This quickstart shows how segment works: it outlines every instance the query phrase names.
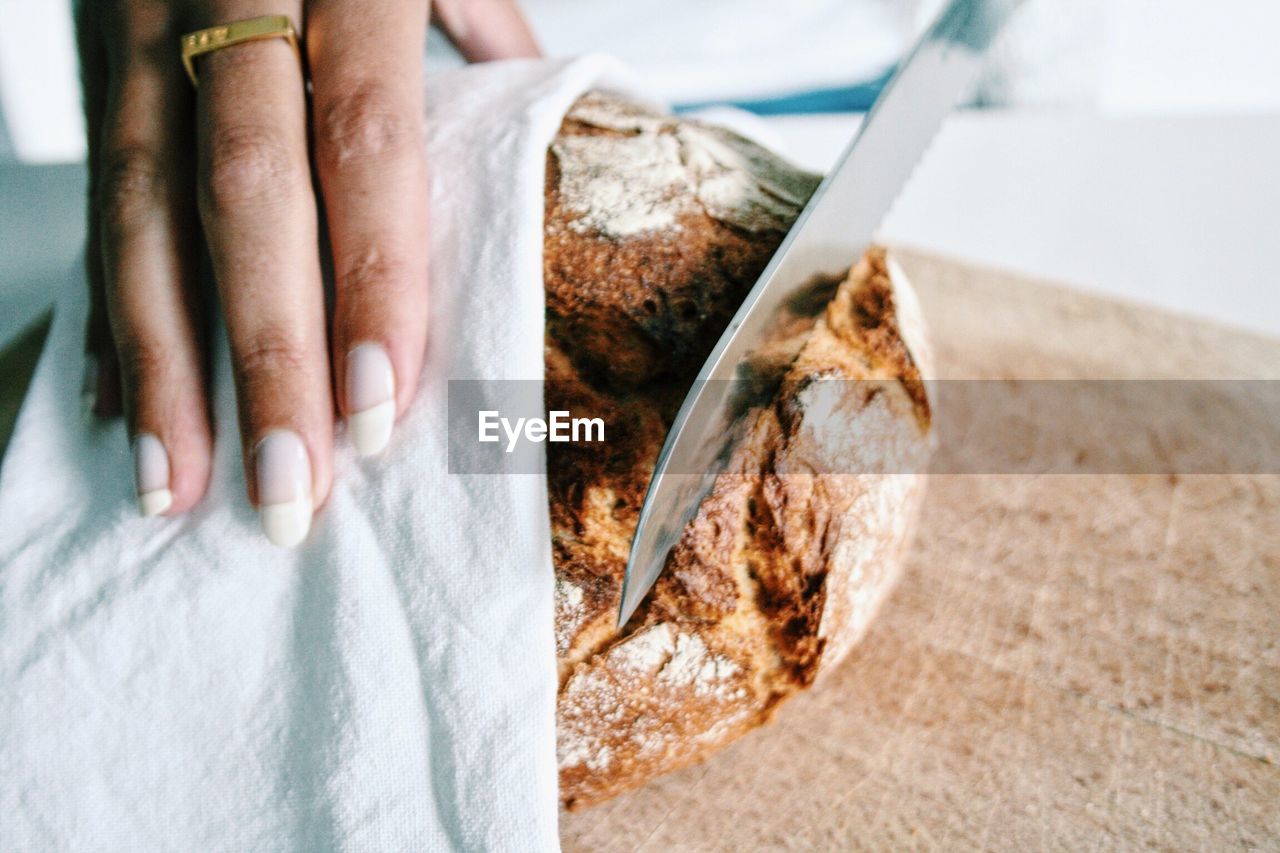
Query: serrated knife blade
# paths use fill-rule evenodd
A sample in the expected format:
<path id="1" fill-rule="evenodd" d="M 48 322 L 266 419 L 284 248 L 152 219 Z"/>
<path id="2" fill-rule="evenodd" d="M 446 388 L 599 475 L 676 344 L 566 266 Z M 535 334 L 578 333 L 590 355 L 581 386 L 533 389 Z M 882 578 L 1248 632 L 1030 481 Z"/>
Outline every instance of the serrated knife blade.
<path id="1" fill-rule="evenodd" d="M 731 391 L 740 366 L 747 363 L 784 306 L 817 276 L 842 274 L 862 255 L 948 114 L 976 77 L 989 44 L 1022 0 L 950 0 L 889 81 L 838 162 L 813 195 L 710 354 L 676 416 L 664 442 L 638 519 L 623 584 L 617 625 L 624 626 L 657 580 L 671 551 L 724 464 L 740 402 Z"/>

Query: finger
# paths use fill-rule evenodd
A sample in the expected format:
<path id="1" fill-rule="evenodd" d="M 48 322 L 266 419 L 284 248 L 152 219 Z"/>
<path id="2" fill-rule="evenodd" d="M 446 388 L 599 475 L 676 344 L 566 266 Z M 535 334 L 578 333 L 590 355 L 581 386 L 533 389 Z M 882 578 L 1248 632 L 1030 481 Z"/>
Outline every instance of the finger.
<path id="1" fill-rule="evenodd" d="M 449 38 L 468 61 L 477 62 L 502 59 L 539 57 L 541 52 L 528 24 L 515 0 L 437 0 L 435 7 L 436 20 Z"/>
<path id="2" fill-rule="evenodd" d="M 192 182 L 190 95 L 181 71 L 174 24 L 164 3 L 129 3 L 113 26 L 110 71 L 98 159 L 100 237 L 105 303 L 118 360 L 122 400 L 135 453 L 135 481 L 141 510 L 145 515 L 183 513 L 200 499 L 208 482 L 212 442 L 206 394 L 194 237 L 196 224 Z"/>
<path id="3" fill-rule="evenodd" d="M 313 86 L 317 163 L 333 255 L 335 295 L 332 355 L 340 407 L 353 443 L 361 454 L 377 453 L 387 444 L 395 418 L 412 399 L 423 357 L 427 320 L 427 179 L 422 127 L 423 95 L 420 68 L 426 28 L 426 6 L 417 0 L 372 0 L 363 5 L 360 17 L 352 16 L 342 0 L 326 0 L 311 7 L 308 44 Z"/>
<path id="4" fill-rule="evenodd" d="M 331 478 L 333 407 L 326 342 L 324 304 L 317 244 L 317 216 L 310 178 L 303 78 L 297 56 L 284 39 L 268 39 L 226 47 L 199 58 L 198 115 L 200 208 L 230 340 L 250 500 L 258 506 L 267 537 L 279 545 L 294 545 L 307 535 L 313 510 L 328 494 Z M 214 4 L 215 18 L 200 27 L 281 11 L 278 4 L 267 10 L 245 1 Z M 297 8 L 282 10 L 298 21 Z"/>
<path id="5" fill-rule="evenodd" d="M 76 29 L 88 147 L 88 183 L 86 197 L 87 232 L 84 263 L 89 295 L 89 309 L 85 333 L 86 360 L 81 392 L 86 409 L 100 416 L 113 416 L 120 413 L 118 369 L 106 309 L 101 243 L 100 197 L 97 165 L 101 146 L 100 141 L 106 106 L 107 62 L 97 3 L 81 3 L 76 15 Z"/>

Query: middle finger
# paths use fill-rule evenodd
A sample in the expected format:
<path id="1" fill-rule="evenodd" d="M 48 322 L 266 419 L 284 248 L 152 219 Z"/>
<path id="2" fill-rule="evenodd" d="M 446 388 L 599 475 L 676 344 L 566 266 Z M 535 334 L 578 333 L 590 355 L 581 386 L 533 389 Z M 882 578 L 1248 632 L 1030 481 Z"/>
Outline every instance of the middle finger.
<path id="1" fill-rule="evenodd" d="M 354 446 L 361 454 L 376 453 L 387 444 L 397 411 L 403 411 L 413 392 L 423 357 L 427 323 L 427 183 L 423 133 L 421 60 L 426 29 L 426 5 L 418 0 L 365 0 L 360 17 L 351 15 L 346 0 L 323 0 L 310 5 L 309 45 L 314 93 L 317 173 L 323 192 L 333 254 L 335 295 L 332 353 L 339 401 Z"/>

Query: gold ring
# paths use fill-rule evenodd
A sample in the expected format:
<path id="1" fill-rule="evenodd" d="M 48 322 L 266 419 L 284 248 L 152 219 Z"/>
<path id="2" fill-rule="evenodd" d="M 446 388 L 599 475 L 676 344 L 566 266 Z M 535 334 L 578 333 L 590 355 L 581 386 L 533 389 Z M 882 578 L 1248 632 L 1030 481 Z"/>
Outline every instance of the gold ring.
<path id="1" fill-rule="evenodd" d="M 301 63 L 298 34 L 289 17 L 282 15 L 267 15 L 203 29 L 184 35 L 181 40 L 183 64 L 194 86 L 199 84 L 194 65 L 194 57 L 243 42 L 277 38 L 283 38 L 290 44 Z"/>

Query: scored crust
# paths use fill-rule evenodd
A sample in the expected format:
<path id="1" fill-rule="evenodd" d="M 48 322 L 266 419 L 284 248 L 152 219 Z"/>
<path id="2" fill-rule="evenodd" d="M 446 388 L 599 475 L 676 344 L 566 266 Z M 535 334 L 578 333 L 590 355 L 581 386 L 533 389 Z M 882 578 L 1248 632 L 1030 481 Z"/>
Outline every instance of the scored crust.
<path id="1" fill-rule="evenodd" d="M 655 588 L 621 633 L 613 627 L 627 555 L 645 490 L 668 425 L 707 353 L 819 181 L 729 131 L 666 116 L 612 95 L 591 92 L 574 104 L 548 154 L 544 261 L 547 307 L 547 408 L 602 416 L 610 432 L 604 445 L 549 444 L 547 465 L 556 581 L 556 641 L 560 679 L 557 728 L 561 799 L 570 808 L 590 805 L 707 756 L 768 719 L 780 702 L 808 686 L 853 647 L 894 583 L 922 493 L 919 471 L 930 446 L 931 414 L 923 380 L 929 357 L 913 294 L 883 250 L 871 250 L 842 282 L 817 281 L 780 324 L 755 372 L 777 383 L 771 400 L 749 410 L 727 465 L 676 545 Z"/>

